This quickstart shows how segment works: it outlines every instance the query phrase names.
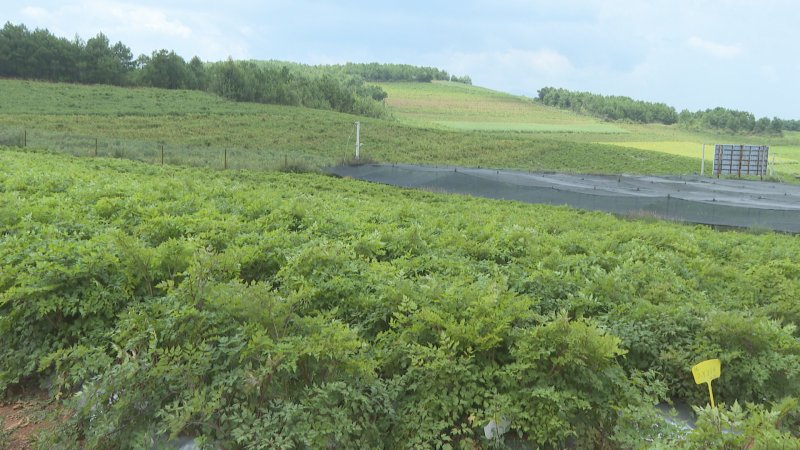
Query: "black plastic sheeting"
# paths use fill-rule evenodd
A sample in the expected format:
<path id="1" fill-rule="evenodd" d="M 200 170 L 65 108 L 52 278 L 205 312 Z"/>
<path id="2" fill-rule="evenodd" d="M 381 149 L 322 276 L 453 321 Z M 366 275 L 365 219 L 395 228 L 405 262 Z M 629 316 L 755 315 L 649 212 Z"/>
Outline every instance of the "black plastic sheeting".
<path id="1" fill-rule="evenodd" d="M 539 174 L 501 170 L 403 165 L 360 165 L 329 168 L 329 172 L 340 176 L 397 186 L 422 189 L 437 192 L 465 194 L 480 197 L 554 205 L 565 205 L 580 209 L 603 211 L 626 216 L 650 217 L 718 226 L 751 228 L 794 233 L 800 233 L 800 186 L 752 181 L 724 180 L 696 177 L 650 177 L 644 176 Z"/>

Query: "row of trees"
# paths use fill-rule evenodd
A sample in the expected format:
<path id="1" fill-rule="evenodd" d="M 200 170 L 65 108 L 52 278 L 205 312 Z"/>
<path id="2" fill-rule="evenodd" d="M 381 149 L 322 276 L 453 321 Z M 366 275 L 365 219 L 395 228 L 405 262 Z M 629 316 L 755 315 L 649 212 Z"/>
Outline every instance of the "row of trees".
<path id="1" fill-rule="evenodd" d="M 560 88 L 546 87 L 538 90 L 538 99 L 545 105 L 571 110 L 579 113 L 591 115 L 608 120 L 626 120 L 639 123 L 660 123 L 669 125 L 677 122 L 678 116 L 674 108 L 662 103 L 654 103 L 635 100 L 622 96 L 606 96 L 585 92 L 576 92 Z"/>
<path id="2" fill-rule="evenodd" d="M 260 66 L 269 67 L 281 67 L 286 66 L 295 71 L 306 74 L 322 75 L 326 74 L 340 78 L 351 79 L 364 82 L 415 82 L 450 81 L 471 85 L 473 80 L 468 76 L 456 76 L 438 68 L 416 66 L 404 64 L 362 63 L 352 63 L 328 65 L 309 65 L 291 62 L 272 60 L 265 61 L 259 60 L 253 62 Z"/>
<path id="3" fill-rule="evenodd" d="M 622 120 L 640 123 L 660 123 L 668 125 L 674 124 L 693 129 L 704 129 L 725 132 L 748 134 L 779 134 L 783 131 L 800 131 L 800 120 L 785 120 L 775 117 L 771 119 L 766 117 L 756 119 L 752 113 L 719 107 L 695 112 L 684 110 L 679 113 L 672 107 L 662 103 L 645 102 L 621 96 L 606 96 L 585 92 L 570 91 L 562 88 L 546 87 L 538 90 L 538 98 L 543 104 L 594 116 L 607 120 Z"/>
<path id="4" fill-rule="evenodd" d="M 279 66 L 259 64 L 249 61 L 234 61 L 230 59 L 224 62 L 207 64 L 205 72 L 207 83 L 206 90 L 235 101 L 242 101 L 301 106 L 319 109 L 327 109 L 366 116 L 379 117 L 386 113 L 380 102 L 388 95 L 378 86 L 368 85 L 351 77 L 336 77 L 327 73 L 306 73 L 299 70 L 292 70 L 287 65 Z"/>
<path id="5" fill-rule="evenodd" d="M 770 118 L 764 117 L 756 119 L 752 113 L 719 107 L 703 111 L 691 112 L 684 109 L 679 115 L 679 123 L 684 126 L 695 129 L 708 129 L 738 133 L 757 134 L 780 134 L 784 131 L 800 131 L 800 120 L 786 120 L 776 117 Z"/>
<path id="6" fill-rule="evenodd" d="M 421 67 L 403 64 L 355 63 L 347 63 L 343 65 L 336 65 L 330 66 L 330 68 L 352 76 L 357 76 L 366 81 L 379 82 L 394 82 L 405 81 L 428 82 L 436 80 L 458 82 L 466 84 L 471 84 L 471 79 L 467 76 L 460 77 L 448 74 L 446 71 L 430 67 Z"/>
<path id="7" fill-rule="evenodd" d="M 0 76 L 68 82 L 89 83 L 100 83 L 120 85 L 129 83 L 131 73 L 137 66 L 130 49 L 120 42 L 111 45 L 109 39 L 101 33 L 85 42 L 77 37 L 72 40 L 57 37 L 46 30 L 28 30 L 25 26 L 7 23 L 0 32 Z"/>
<path id="8" fill-rule="evenodd" d="M 77 37 L 71 40 L 55 36 L 46 29 L 29 30 L 25 25 L 15 25 L 8 22 L 0 31 L 0 77 L 35 79 L 62 82 L 205 90 L 233 100 L 302 106 L 377 117 L 386 113 L 380 102 L 388 95 L 380 87 L 366 83 L 381 81 L 409 81 L 426 82 L 452 79 L 448 73 L 439 69 L 398 64 L 352 64 L 325 66 L 312 66 L 274 61 L 228 61 L 216 63 L 205 63 L 195 56 L 188 62 L 172 51 L 160 50 L 134 58 L 130 49 L 121 42 L 112 45 L 108 38 L 101 33 L 85 42 Z M 471 83 L 469 77 L 454 77 L 454 81 Z"/>

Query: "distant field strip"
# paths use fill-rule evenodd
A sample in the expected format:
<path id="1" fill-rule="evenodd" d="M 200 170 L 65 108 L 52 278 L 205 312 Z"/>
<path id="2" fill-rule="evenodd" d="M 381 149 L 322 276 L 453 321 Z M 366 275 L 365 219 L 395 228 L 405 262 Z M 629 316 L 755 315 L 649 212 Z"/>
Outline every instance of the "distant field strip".
<path id="1" fill-rule="evenodd" d="M 633 148 L 641 150 L 646 150 L 687 157 L 701 159 L 703 144 L 698 142 L 678 141 L 647 141 L 645 142 L 601 142 L 604 144 Z M 776 172 L 782 172 L 790 174 L 800 174 L 800 146 L 770 146 L 770 164 L 774 155 L 776 167 Z M 707 164 L 713 163 L 714 149 L 714 144 L 707 143 L 705 150 L 705 157 Z M 741 138 L 745 140 L 752 140 L 752 138 Z M 706 170 L 711 170 L 709 165 Z"/>
<path id="2" fill-rule="evenodd" d="M 606 144 L 652 151 L 700 159 L 702 154 L 703 143 L 682 141 L 663 141 L 651 142 L 643 141 L 637 142 L 601 142 Z M 713 157 L 713 145 L 706 145 L 706 159 L 710 161 Z"/>
<path id="3" fill-rule="evenodd" d="M 794 164 L 800 164 L 800 146 L 783 146 L 780 145 L 776 146 L 770 146 L 770 153 L 776 156 L 778 160 L 783 160 L 787 163 Z"/>
<path id="4" fill-rule="evenodd" d="M 547 133 L 547 132 L 570 133 L 606 133 L 610 134 L 627 133 L 627 131 L 612 124 L 602 123 L 551 124 L 547 123 L 492 122 L 454 121 L 434 121 L 436 123 L 448 128 L 465 131 L 507 131 Z"/>

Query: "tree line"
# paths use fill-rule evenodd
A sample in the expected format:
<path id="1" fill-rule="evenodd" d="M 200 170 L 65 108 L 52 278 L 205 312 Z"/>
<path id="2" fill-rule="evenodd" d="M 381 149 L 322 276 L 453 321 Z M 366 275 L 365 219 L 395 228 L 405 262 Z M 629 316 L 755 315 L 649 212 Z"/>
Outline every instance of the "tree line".
<path id="1" fill-rule="evenodd" d="M 311 74 L 320 75 L 324 74 L 366 82 L 414 82 L 451 81 L 471 85 L 473 80 L 468 76 L 458 76 L 450 74 L 446 71 L 431 67 L 424 67 L 405 64 L 377 63 L 352 63 L 325 65 L 309 65 L 293 62 L 270 60 L 258 60 L 253 62 L 262 67 L 281 67 L 286 66 L 295 71 Z"/>
<path id="2" fill-rule="evenodd" d="M 436 80 L 457 82 L 467 84 L 472 84 L 470 77 L 466 76 L 461 77 L 449 74 L 446 71 L 431 67 L 421 67 L 404 64 L 383 64 L 372 62 L 374 63 L 348 63 L 341 65 L 334 65 L 328 66 L 333 70 L 352 76 L 357 76 L 366 81 L 377 82 L 392 82 L 405 81 L 428 82 Z"/>
<path id="3" fill-rule="evenodd" d="M 77 37 L 70 39 L 55 36 L 46 29 L 29 30 L 24 24 L 14 25 L 8 21 L 0 31 L 0 77 L 31 79 L 60 82 L 200 90 L 211 92 L 231 100 L 300 106 L 378 117 L 386 114 L 381 102 L 388 95 L 380 87 L 367 83 L 381 81 L 408 81 L 427 82 L 452 78 L 447 72 L 434 68 L 395 64 L 349 64 L 333 66 L 308 66 L 293 63 L 241 61 L 230 60 L 214 63 L 205 63 L 196 56 L 187 61 L 175 52 L 163 49 L 134 58 L 130 48 L 121 42 L 112 43 L 102 32 L 85 41 Z M 472 83 L 469 77 L 455 77 L 455 81 Z"/>
<path id="4" fill-rule="evenodd" d="M 538 98 L 543 104 L 573 111 L 578 113 L 592 115 L 607 120 L 626 120 L 639 123 L 659 123 L 670 125 L 677 122 L 678 116 L 674 108 L 662 103 L 653 103 L 636 100 L 622 96 L 606 96 L 585 92 L 570 91 L 562 88 L 544 87 L 538 91 Z"/>
<path id="5" fill-rule="evenodd" d="M 770 118 L 766 117 L 756 118 L 752 113 L 719 107 L 702 111 L 691 112 L 684 109 L 679 115 L 679 124 L 692 129 L 708 129 L 746 134 L 780 134 L 784 131 L 800 131 L 800 120 L 789 120 L 776 117 Z"/>
<path id="6" fill-rule="evenodd" d="M 800 131 L 800 120 L 786 120 L 775 117 L 771 119 L 767 117 L 757 118 L 751 113 L 720 107 L 693 112 L 686 110 L 677 113 L 675 108 L 662 103 L 646 102 L 622 96 L 606 96 L 585 92 L 570 91 L 562 88 L 546 87 L 538 90 L 538 100 L 545 105 L 571 110 L 578 113 L 590 115 L 606 120 L 621 120 L 639 123 L 659 123 L 667 125 L 677 124 L 683 127 L 693 129 L 701 129 L 742 134 L 779 134 L 785 131 Z"/>

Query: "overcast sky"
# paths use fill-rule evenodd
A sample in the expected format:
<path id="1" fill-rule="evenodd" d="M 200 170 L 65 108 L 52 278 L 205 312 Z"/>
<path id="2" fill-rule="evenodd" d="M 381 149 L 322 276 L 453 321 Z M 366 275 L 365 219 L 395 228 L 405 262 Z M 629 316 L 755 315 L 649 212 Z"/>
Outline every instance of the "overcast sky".
<path id="1" fill-rule="evenodd" d="M 112 42 L 122 41 L 137 55 L 163 48 L 173 50 L 188 59 L 196 55 L 204 60 L 237 59 L 276 59 L 312 64 L 354 62 L 390 62 L 439 67 L 457 75 L 469 75 L 476 85 L 534 97 L 540 87 L 549 86 L 663 102 L 681 109 L 697 110 L 720 106 L 750 111 L 759 116 L 800 119 L 800 51 L 800 3 L 795 0 L 572 0 L 552 1 L 524 0 L 398 1 L 252 1 L 234 0 L 154 1 L 48 0 L 21 2 L 11 0 L 0 4 L 0 19 L 32 28 L 47 28 L 56 35 L 71 38 L 77 34 L 85 40 L 103 31 Z"/>

